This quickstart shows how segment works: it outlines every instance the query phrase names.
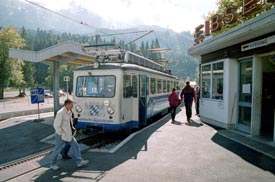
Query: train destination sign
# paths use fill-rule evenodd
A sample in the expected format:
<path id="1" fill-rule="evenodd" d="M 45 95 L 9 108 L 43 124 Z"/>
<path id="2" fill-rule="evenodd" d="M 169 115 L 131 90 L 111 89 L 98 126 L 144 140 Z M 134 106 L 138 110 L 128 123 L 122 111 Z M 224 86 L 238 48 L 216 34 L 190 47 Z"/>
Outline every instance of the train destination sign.
<path id="1" fill-rule="evenodd" d="M 211 17 L 210 20 L 206 20 L 205 23 L 200 25 L 195 28 L 194 39 L 194 45 L 202 43 L 205 37 L 211 35 L 212 33 L 219 32 L 225 24 L 232 24 L 238 21 L 238 9 L 239 7 L 233 5 L 229 5 L 225 10 L 223 15 L 221 14 L 216 14 Z M 258 0 L 243 0 L 242 7 L 242 12 L 243 16 L 248 16 L 252 14 L 257 11 L 262 9 L 263 3 L 275 3 L 275 0 L 264 0 L 266 1 Z"/>

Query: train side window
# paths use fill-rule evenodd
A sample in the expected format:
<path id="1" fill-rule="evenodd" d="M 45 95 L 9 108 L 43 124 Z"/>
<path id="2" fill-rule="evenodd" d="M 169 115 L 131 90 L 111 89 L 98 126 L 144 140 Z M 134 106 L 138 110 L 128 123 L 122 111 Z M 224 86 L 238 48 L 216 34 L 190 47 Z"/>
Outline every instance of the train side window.
<path id="1" fill-rule="evenodd" d="M 149 95 L 149 87 L 150 89 L 149 85 L 150 85 L 149 81 L 149 77 L 146 77 L 146 95 Z"/>
<path id="2" fill-rule="evenodd" d="M 133 89 L 131 85 L 131 76 L 129 75 L 124 75 L 123 78 L 123 97 L 126 98 L 130 98 L 133 94 Z"/>
<path id="3" fill-rule="evenodd" d="M 162 93 L 163 92 L 162 85 L 162 81 L 163 80 L 159 79 L 157 81 L 157 93 Z"/>
<path id="4" fill-rule="evenodd" d="M 174 88 L 177 90 L 179 90 L 178 82 L 176 80 L 174 83 Z"/>
<path id="5" fill-rule="evenodd" d="M 140 80 L 140 90 L 139 94 L 140 92 L 140 97 L 145 97 L 146 95 L 145 96 L 146 92 L 145 89 L 147 88 L 144 88 L 145 84 L 144 86 L 145 81 L 146 81 L 144 77 L 141 77 Z"/>
<path id="6" fill-rule="evenodd" d="M 163 80 L 163 92 L 166 93 L 167 91 L 166 80 Z"/>
<path id="7" fill-rule="evenodd" d="M 175 82 L 171 81 L 170 86 L 170 90 L 171 92 L 174 87 L 174 83 Z"/>
<path id="8" fill-rule="evenodd" d="M 132 78 L 132 93 L 133 97 L 137 98 L 138 94 L 138 84 L 137 75 L 133 75 Z"/>
<path id="9" fill-rule="evenodd" d="M 171 91 L 170 87 L 171 89 L 170 82 L 171 81 L 167 81 L 167 91 L 170 92 Z"/>
<path id="10" fill-rule="evenodd" d="M 150 81 L 150 88 L 151 94 L 155 94 L 156 92 L 156 79 L 155 78 L 151 78 Z"/>

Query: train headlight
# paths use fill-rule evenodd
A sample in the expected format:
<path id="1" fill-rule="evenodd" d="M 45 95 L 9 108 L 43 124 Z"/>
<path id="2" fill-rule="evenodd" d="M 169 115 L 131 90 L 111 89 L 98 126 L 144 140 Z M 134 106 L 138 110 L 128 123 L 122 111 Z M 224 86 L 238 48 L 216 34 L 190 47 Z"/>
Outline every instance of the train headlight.
<path id="1" fill-rule="evenodd" d="M 95 69 L 99 68 L 100 64 L 100 63 L 96 61 L 95 63 L 94 61 L 93 68 Z"/>
<path id="2" fill-rule="evenodd" d="M 113 108 L 109 107 L 107 109 L 107 113 L 111 115 L 113 115 L 115 111 L 114 110 Z"/>
<path id="3" fill-rule="evenodd" d="M 77 113 L 81 113 L 82 111 L 82 109 L 78 104 L 75 108 L 75 109 Z"/>
<path id="4" fill-rule="evenodd" d="M 104 104 L 105 107 L 108 107 L 110 105 L 110 101 L 108 100 L 104 100 L 103 104 Z"/>

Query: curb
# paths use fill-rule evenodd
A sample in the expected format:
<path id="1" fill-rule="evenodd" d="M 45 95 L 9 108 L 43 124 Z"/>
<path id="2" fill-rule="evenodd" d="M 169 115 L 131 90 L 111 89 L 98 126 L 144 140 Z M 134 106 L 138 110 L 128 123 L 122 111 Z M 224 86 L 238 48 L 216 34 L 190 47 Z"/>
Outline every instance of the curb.
<path id="1" fill-rule="evenodd" d="M 11 112 L 1 113 L 0 116 L 0 120 L 3 120 L 8 119 L 14 117 L 29 115 L 38 114 L 38 113 L 37 109 L 34 109 L 32 110 L 19 111 Z M 50 108 L 44 108 L 40 109 L 40 112 L 39 113 L 53 112 L 54 110 L 54 108 L 52 107 Z"/>
<path id="2" fill-rule="evenodd" d="M 269 154 L 269 153 L 259 149 L 259 148 L 253 146 L 241 141 L 236 139 L 233 137 L 231 137 L 223 133 L 218 131 L 217 134 L 218 134 L 228 139 L 238 143 L 247 147 L 258 152 L 267 156 L 273 159 L 275 159 L 275 156 L 271 154 Z"/>

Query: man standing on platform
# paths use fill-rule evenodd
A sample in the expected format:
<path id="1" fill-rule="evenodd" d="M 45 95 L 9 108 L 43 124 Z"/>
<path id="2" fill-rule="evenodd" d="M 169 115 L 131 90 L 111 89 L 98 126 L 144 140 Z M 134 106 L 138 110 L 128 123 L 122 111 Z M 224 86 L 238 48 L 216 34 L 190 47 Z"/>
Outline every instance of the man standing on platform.
<path id="1" fill-rule="evenodd" d="M 73 153 L 75 157 L 77 166 L 80 167 L 84 166 L 84 165 L 88 164 L 89 160 L 83 160 L 81 157 L 80 148 L 78 143 L 74 136 L 75 129 L 73 126 L 72 119 L 72 115 L 73 101 L 69 99 L 66 99 L 64 103 L 64 107 L 59 110 L 54 121 L 55 137 L 55 146 L 51 154 L 51 164 L 50 168 L 53 170 L 58 170 L 59 168 L 56 163 L 57 163 L 58 154 L 60 153 L 61 149 L 64 145 L 64 143 L 66 143 L 70 145 L 73 151 Z"/>
<path id="2" fill-rule="evenodd" d="M 192 108 L 193 97 L 194 98 L 196 103 L 195 89 L 190 86 L 190 82 L 188 81 L 187 80 L 186 85 L 182 90 L 181 95 L 180 93 L 181 99 L 182 100 L 184 100 L 184 104 L 185 104 L 187 120 L 188 124 L 191 124 Z"/>
<path id="3" fill-rule="evenodd" d="M 195 102 L 196 114 L 199 118 L 200 115 L 199 114 L 199 107 L 200 93 L 200 89 L 197 85 L 195 92 L 196 98 Z"/>

